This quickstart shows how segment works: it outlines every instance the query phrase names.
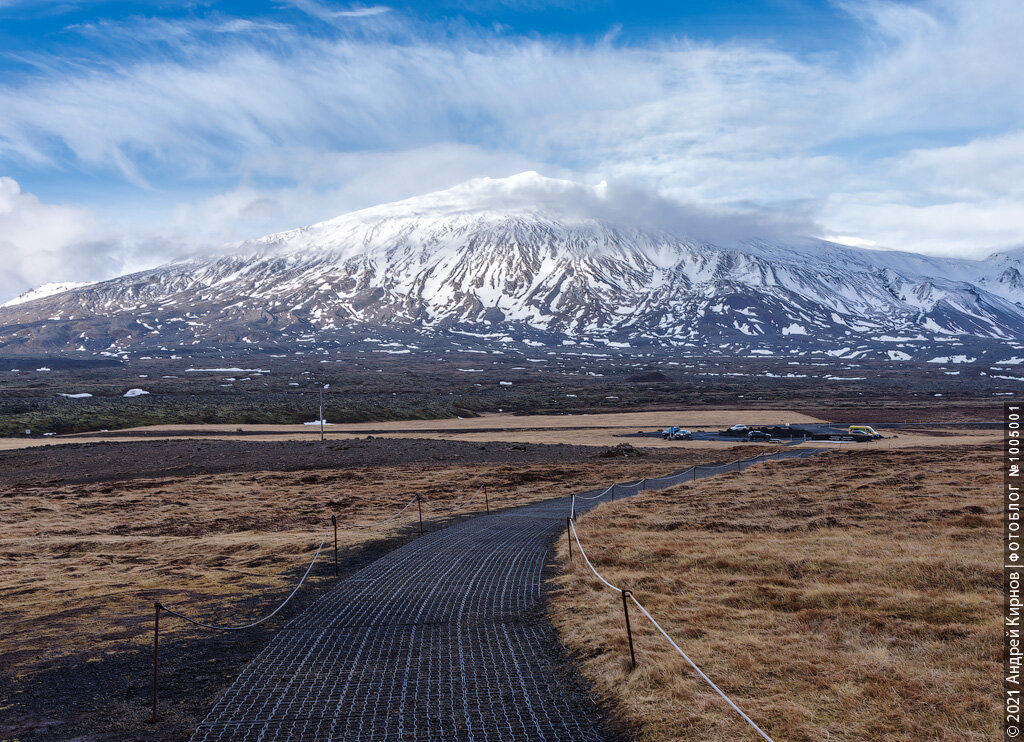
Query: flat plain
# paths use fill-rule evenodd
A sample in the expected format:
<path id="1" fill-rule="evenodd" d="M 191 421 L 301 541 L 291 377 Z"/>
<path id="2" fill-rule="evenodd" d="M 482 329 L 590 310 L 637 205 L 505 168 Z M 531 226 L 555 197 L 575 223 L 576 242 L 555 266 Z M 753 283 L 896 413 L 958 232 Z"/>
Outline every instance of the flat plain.
<path id="1" fill-rule="evenodd" d="M 579 537 L 596 569 L 614 584 L 631 590 L 688 654 L 772 738 L 791 740 L 988 740 L 998 737 L 1001 642 L 1001 477 L 996 446 L 955 446 L 892 450 L 869 448 L 834 451 L 805 460 L 780 462 L 602 506 L 577 521 Z M 558 560 L 564 571 L 550 608 L 557 628 L 600 695 L 643 741 L 756 739 L 756 733 L 704 683 L 634 607 L 632 618 L 638 667 L 631 670 L 621 598 L 597 579 L 578 557 L 570 565 L 565 541 L 558 542 Z"/>
<path id="2" fill-rule="evenodd" d="M 981 424 L 999 420 L 1005 387 L 924 367 L 911 379 L 893 363 L 866 370 L 793 366 L 808 378 L 785 382 L 751 361 L 736 379 L 721 358 L 692 365 L 558 357 L 531 365 L 522 359 L 430 358 L 402 362 L 355 356 L 327 364 L 269 359 L 148 360 L 84 370 L 21 371 L 0 376 L 0 640 L 0 739 L 185 740 L 216 698 L 281 625 L 336 584 L 332 554 L 322 555 L 296 598 L 276 618 L 242 635 L 209 634 L 169 620 L 162 626 L 161 723 L 148 725 L 153 604 L 156 599 L 205 620 L 240 624 L 273 608 L 297 582 L 323 537 L 331 513 L 340 519 L 340 579 L 420 534 L 416 507 L 379 529 L 355 528 L 391 516 L 419 493 L 427 530 L 479 513 L 487 505 L 501 508 L 767 451 L 774 446 L 634 437 L 672 424 L 710 432 L 735 423 L 887 423 L 882 442 L 843 446 L 817 460 L 781 463 L 638 500 L 581 518 L 581 536 L 595 539 L 599 564 L 631 583 L 701 660 L 709 647 L 742 650 L 716 655 L 709 669 L 784 738 L 981 739 L 991 731 L 980 718 L 992 710 L 964 684 L 987 681 L 993 640 L 987 617 L 995 604 L 986 560 L 999 507 L 983 495 L 999 431 Z M 641 630 L 642 668 L 631 674 L 622 664 L 621 614 L 575 570 L 551 583 L 550 614 L 596 695 L 638 739 L 738 739 L 745 733 Z M 922 709 L 943 699 L 938 682 L 957 690 L 948 716 L 928 722 Z M 327 443 L 317 441 L 318 386 L 329 381 Z M 870 384 L 825 381 L 825 372 L 878 375 Z M 763 659 L 772 661 L 774 686 L 759 674 Z M 896 704 L 901 713 L 882 714 L 879 704 Z M 882 679 L 907 662 L 896 683 Z M 151 394 L 124 398 L 136 386 Z M 187 367 L 226 369 L 189 374 Z"/>
<path id="3" fill-rule="evenodd" d="M 395 515 L 416 494 L 423 498 L 424 525 L 428 531 L 475 513 L 527 503 L 739 454 L 739 448 L 658 450 L 641 457 L 601 457 L 602 448 L 389 440 L 289 443 L 201 440 L 75 444 L 0 453 L 5 478 L 0 487 L 0 653 L 4 717 L 0 739 L 69 739 L 78 735 L 101 735 L 95 739 L 185 739 L 226 684 L 290 616 L 335 584 L 332 553 L 323 553 L 297 600 L 273 620 L 241 636 L 212 635 L 164 616 L 162 678 L 166 702 L 160 727 L 147 726 L 154 600 L 206 621 L 238 625 L 267 612 L 288 593 L 312 558 L 334 515 L 338 518 L 342 576 L 419 534 L 417 507 L 379 528 L 359 528 Z"/>

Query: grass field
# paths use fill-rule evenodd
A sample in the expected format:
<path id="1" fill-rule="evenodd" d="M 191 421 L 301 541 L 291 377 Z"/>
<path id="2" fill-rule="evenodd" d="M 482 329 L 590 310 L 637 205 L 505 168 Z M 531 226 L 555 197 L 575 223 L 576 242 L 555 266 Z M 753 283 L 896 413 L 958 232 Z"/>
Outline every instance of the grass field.
<path id="1" fill-rule="evenodd" d="M 701 431 L 719 431 L 738 422 L 753 425 L 769 425 L 819 423 L 825 419 L 789 409 L 770 409 L 755 407 L 735 408 L 669 409 L 657 411 L 551 415 L 514 415 L 506 413 L 486 413 L 471 418 L 389 421 L 332 424 L 325 428 L 328 439 L 333 440 L 366 436 L 450 440 L 612 446 L 624 442 L 649 448 L 705 448 L 722 450 L 722 441 L 669 441 L 658 438 L 623 438 L 640 430 L 655 431 L 673 425 Z M 316 440 L 319 436 L 319 427 L 314 425 L 196 425 L 145 426 L 103 434 L 73 434 L 44 438 L 0 438 L 0 451 L 84 441 L 202 437 L 206 439 L 241 440 Z M 887 440 L 870 445 L 888 448 L 936 445 L 984 444 L 1002 440 L 999 429 L 943 429 L 938 426 L 932 430 L 917 428 L 901 430 L 884 429 Z M 868 412 L 861 418 L 851 412 L 847 417 L 869 423 L 875 421 Z M 908 412 L 905 417 L 916 416 Z"/>
<path id="2" fill-rule="evenodd" d="M 240 662 L 236 637 L 214 636 L 167 617 L 162 632 L 166 645 L 164 720 L 158 730 L 146 729 L 153 606 L 155 599 L 207 622 L 241 624 L 266 613 L 288 593 L 313 555 L 333 512 L 338 518 L 342 554 L 403 541 L 418 534 L 416 506 L 386 528 L 350 528 L 391 516 L 415 494 L 421 494 L 427 530 L 437 528 L 450 516 L 443 512 L 486 485 L 491 508 L 507 507 L 651 474 L 652 467 L 663 472 L 738 453 L 725 447 L 716 452 L 680 451 L 677 457 L 595 458 L 593 451 L 570 462 L 546 464 L 436 464 L 150 478 L 71 485 L 0 486 L 0 672 L 11 684 L 9 697 L 0 699 L 0 739 L 72 739 L 71 729 L 115 734 L 110 739 L 185 739 Z M 314 595 L 334 584 L 330 552 L 323 554 L 302 595 Z M 256 633 L 244 639 L 254 652 L 270 635 Z M 486 500 L 479 494 L 463 512 L 482 512 Z M 96 670 L 85 690 L 73 681 L 87 670 Z M 21 690 L 34 686 L 38 692 L 32 701 Z M 272 632 L 281 625 L 276 619 L 263 627 Z M 105 662 L 114 669 L 97 672 Z"/>
<path id="3" fill-rule="evenodd" d="M 629 588 L 703 670 L 776 740 L 989 740 L 998 737 L 1001 658 L 1000 479 L 996 446 L 954 446 L 905 450 L 853 449 L 801 461 L 779 462 L 602 507 L 578 520 L 579 535 L 596 567 L 613 583 Z M 564 570 L 550 612 L 563 638 L 602 697 L 643 741 L 757 739 L 756 734 L 700 679 L 636 611 L 632 616 L 639 668 L 630 670 L 620 595 L 602 586 L 578 559 L 570 567 L 563 538 L 557 556 Z"/>
<path id="4" fill-rule="evenodd" d="M 899 432 L 900 438 L 848 447 L 808 461 L 781 462 L 614 505 L 580 518 L 580 534 L 602 572 L 633 590 L 710 675 L 777 739 L 983 740 L 995 736 L 995 695 L 1000 664 L 998 605 L 1000 600 L 998 470 L 992 432 L 935 431 Z M 17 483 L 0 485 L 0 739 L 61 739 L 99 730 L 110 739 L 183 740 L 223 686 L 280 625 L 273 621 L 244 639 L 216 637 L 170 620 L 165 626 L 163 722 L 158 730 L 146 726 L 153 600 L 159 600 L 205 620 L 231 624 L 264 614 L 286 594 L 312 556 L 332 513 L 339 515 L 343 573 L 417 535 L 415 508 L 386 529 L 347 528 L 389 516 L 420 492 L 428 530 L 450 517 L 442 511 L 486 485 L 492 507 L 519 504 L 751 453 L 754 444 L 661 447 L 639 458 L 598 458 L 594 449 L 555 454 L 550 463 L 483 463 L 484 445 L 443 443 L 420 463 L 397 464 L 400 440 L 357 443 L 359 465 L 255 472 L 230 456 L 220 474 L 124 477 L 115 452 L 158 450 L 153 466 L 174 468 L 211 446 L 185 443 L 168 450 L 143 442 L 60 450 L 66 454 L 26 451 L 6 454 L 36 468 Z M 644 740 L 752 738 L 724 704 L 698 683 L 680 659 L 634 615 L 641 667 L 629 672 L 620 603 L 577 567 L 558 579 L 551 615 L 603 699 Z M 662 443 L 660 439 L 614 439 L 620 416 L 503 417 L 413 424 L 449 428 L 422 436 L 563 442 L 570 431 L 582 442 Z M 295 604 L 312 599 L 334 584 L 329 555 L 324 555 Z M 644 427 L 665 413 L 642 413 L 627 424 Z M 683 422 L 693 426 L 722 413 L 711 409 Z M 467 433 L 483 421 L 492 433 Z"/>

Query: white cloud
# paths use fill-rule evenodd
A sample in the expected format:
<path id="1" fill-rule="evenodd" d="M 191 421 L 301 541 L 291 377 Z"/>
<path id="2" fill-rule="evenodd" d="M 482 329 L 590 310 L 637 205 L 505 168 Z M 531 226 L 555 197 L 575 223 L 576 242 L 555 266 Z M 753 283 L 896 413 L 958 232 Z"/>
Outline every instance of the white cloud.
<path id="1" fill-rule="evenodd" d="M 1014 0 L 926 0 L 912 4 L 869 0 L 842 4 L 865 29 L 865 47 L 810 57 L 750 43 L 702 44 L 673 39 L 642 48 L 618 45 L 612 37 L 590 44 L 515 37 L 463 25 L 444 30 L 419 27 L 383 5 L 338 5 L 300 0 L 292 4 L 333 25 L 332 36 L 310 36 L 277 23 L 167 21 L 142 25 L 81 31 L 117 44 L 134 62 L 89 65 L 57 58 L 35 58 L 36 72 L 0 83 L 0 157 L 30 169 L 75 166 L 90 172 L 114 172 L 143 187 L 170 188 L 174 182 L 220 182 L 196 197 L 151 192 L 167 216 L 152 228 L 164 241 L 129 235 L 130 261 L 175 243 L 175 252 L 328 218 L 344 211 L 442 188 L 472 177 L 507 175 L 529 169 L 595 182 L 607 178 L 624 202 L 648 204 L 637 211 L 656 223 L 676 220 L 681 199 L 690 225 L 721 235 L 721 214 L 745 214 L 733 231 L 807 228 L 855 243 L 970 255 L 1021 242 L 1024 159 L 1024 50 L 1024 6 Z M 640 197 L 653 189 L 671 200 Z M 221 34 L 217 44 L 204 42 L 210 33 Z M 151 53 L 156 39 L 165 53 Z"/>
<path id="2" fill-rule="evenodd" d="M 95 281 L 139 270 L 206 250 L 220 243 L 203 238 L 209 235 L 184 229 L 170 221 L 142 228 L 112 224 L 89 209 L 69 205 L 45 203 L 33 194 L 24 192 L 13 178 L 0 176 L 0 261 L 4 262 L 0 275 L 0 303 L 45 283 Z"/>
<path id="3" fill-rule="evenodd" d="M 603 181 L 594 187 L 568 180 L 546 178 L 530 172 L 518 174 L 515 178 L 497 180 L 485 179 L 473 181 L 453 190 L 457 201 L 472 197 L 472 203 L 481 208 L 534 210 L 538 204 L 557 217 L 596 218 L 629 227 L 642 226 L 646 229 L 664 231 L 720 245 L 732 245 L 755 236 L 766 238 L 790 238 L 798 234 L 809 234 L 817 228 L 807 219 L 794 214 L 765 213 L 750 209 L 711 209 L 706 206 L 663 197 L 640 185 L 623 181 Z"/>
<path id="4" fill-rule="evenodd" d="M 49 282 L 90 279 L 109 275 L 120 267 L 121 263 L 109 246 L 97 241 L 97 223 L 93 214 L 87 210 L 70 206 L 45 204 L 33 195 L 22 192 L 17 182 L 7 177 L 0 177 L 0 252 L 4 265 L 0 275 L 0 296 L 4 301 L 29 288 Z"/>
<path id="5" fill-rule="evenodd" d="M 490 151 L 471 146 L 443 144 L 411 150 L 364 153 L 325 153 L 299 148 L 277 151 L 251 168 L 278 180 L 299 181 L 297 185 L 258 188 L 245 185 L 192 202 L 180 202 L 167 216 L 158 231 L 175 235 L 174 240 L 181 245 L 188 244 L 188 252 L 198 252 L 207 247 L 230 243 L 325 220 L 344 213 L 425 193 L 450 188 L 471 179 L 487 176 L 506 176 L 543 166 L 515 154 Z M 556 175 L 568 173 L 552 168 L 547 172 Z"/>
<path id="6" fill-rule="evenodd" d="M 346 18 L 363 18 L 375 16 L 390 12 L 391 8 L 383 5 L 361 6 L 354 6 L 342 9 L 335 8 L 325 3 L 317 2 L 317 0 L 290 0 L 289 4 L 318 19 L 331 22 Z"/>
<path id="7" fill-rule="evenodd" d="M 32 153 L 50 136 L 67 144 L 86 163 L 110 166 L 115 151 L 171 156 L 182 151 L 190 155 L 184 166 L 213 163 L 226 144 L 227 156 L 302 141 L 345 149 L 378 149 L 448 141 L 492 144 L 501 140 L 524 152 L 617 161 L 688 155 L 733 160 L 794 153 L 844 137 L 908 130 L 927 115 L 933 128 L 944 125 L 943 111 L 987 125 L 996 110 L 1024 111 L 1018 92 L 1024 89 L 1013 68 L 1014 44 L 988 40 L 987 63 L 971 62 L 983 43 L 976 28 L 984 10 L 966 11 L 945 26 L 921 10 L 867 2 L 860 11 L 885 33 L 885 44 L 853 71 L 755 46 L 666 44 L 646 50 L 609 45 L 569 46 L 532 40 L 481 38 L 469 34 L 439 41 L 425 40 L 397 22 L 391 26 L 404 40 L 399 44 L 345 35 L 327 40 L 284 34 L 293 47 L 288 53 L 261 45 L 262 36 L 214 51 L 184 39 L 180 56 L 64 76 L 58 65 L 36 85 L 1 90 L 8 116 L 0 133 Z M 1005 12 L 989 19 L 992 29 L 1010 27 L 1024 13 L 996 0 L 985 0 Z M 954 67 L 957 75 L 935 74 Z"/>
<path id="8" fill-rule="evenodd" d="M 1002 136 L 976 139 L 962 145 L 912 150 L 905 154 L 885 161 L 882 166 L 892 176 L 889 181 L 901 185 L 900 191 L 872 190 L 868 181 L 860 192 L 835 191 L 818 211 L 818 218 L 840 232 L 849 229 L 860 235 L 870 235 L 870 241 L 888 246 L 907 247 L 934 254 L 982 257 L 996 249 L 1024 245 L 1024 131 L 1014 131 Z"/>
<path id="9" fill-rule="evenodd" d="M 1024 213 L 1020 199 L 998 198 L 975 202 L 955 201 L 944 203 L 917 205 L 892 200 L 882 201 L 867 194 L 839 194 L 831 199 L 822 210 L 827 223 L 841 232 L 868 233 L 876 237 L 875 242 L 887 247 L 914 246 L 918 251 L 936 255 L 985 257 L 998 249 L 1006 249 L 1024 244 Z"/>
<path id="10" fill-rule="evenodd" d="M 875 42 L 868 56 L 851 77 L 849 95 L 865 104 L 847 106 L 853 127 L 876 135 L 891 131 L 930 132 L 968 128 L 1019 125 L 1024 107 L 1024 81 L 1018 73 L 1024 54 L 1019 40 L 1024 36 L 1024 7 L 1016 0 L 928 0 L 912 3 L 883 0 L 866 0 L 843 3 L 844 7 L 868 25 Z"/>
<path id="11" fill-rule="evenodd" d="M 938 196 L 971 199 L 996 199 L 1004 197 L 1024 198 L 1024 129 L 996 137 L 975 139 L 963 145 L 912 150 L 896 162 L 896 170 L 903 177 L 911 179 L 917 189 L 934 193 Z"/>

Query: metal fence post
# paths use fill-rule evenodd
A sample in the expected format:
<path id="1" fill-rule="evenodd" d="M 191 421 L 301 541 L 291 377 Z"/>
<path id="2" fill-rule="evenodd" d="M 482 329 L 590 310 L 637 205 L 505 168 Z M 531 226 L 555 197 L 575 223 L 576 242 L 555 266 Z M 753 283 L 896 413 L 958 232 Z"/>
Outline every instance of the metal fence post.
<path id="1" fill-rule="evenodd" d="M 570 567 L 573 563 L 572 546 L 571 519 L 572 517 L 567 516 L 566 520 L 567 524 L 567 530 L 568 552 Z"/>
<path id="2" fill-rule="evenodd" d="M 419 525 L 420 535 L 423 535 L 424 531 L 423 530 L 422 509 L 421 504 L 421 497 L 418 493 L 416 497 L 419 516 Z"/>
<path id="3" fill-rule="evenodd" d="M 482 488 L 483 488 L 485 497 L 485 501 L 486 511 L 488 515 L 489 513 L 489 498 L 487 492 L 485 484 Z"/>
<path id="4" fill-rule="evenodd" d="M 695 465 L 692 469 L 692 477 L 691 481 L 695 482 L 697 466 Z"/>
<path id="5" fill-rule="evenodd" d="M 155 610 L 154 619 L 153 670 L 152 701 L 152 714 L 151 723 L 157 723 L 158 678 L 158 651 L 159 629 L 159 618 L 162 605 L 158 602 L 154 602 L 154 608 Z"/>
<path id="6" fill-rule="evenodd" d="M 336 516 L 332 514 L 331 518 L 334 534 L 334 552 L 335 572 L 336 578 L 339 574 L 338 546 L 337 531 L 337 523 Z"/>
<path id="7" fill-rule="evenodd" d="M 631 595 L 631 591 L 627 590 L 621 590 L 623 606 L 626 625 L 627 635 L 629 645 L 632 669 L 636 670 L 636 664 L 633 640 L 631 631 L 631 627 L 628 608 L 628 596 Z"/>

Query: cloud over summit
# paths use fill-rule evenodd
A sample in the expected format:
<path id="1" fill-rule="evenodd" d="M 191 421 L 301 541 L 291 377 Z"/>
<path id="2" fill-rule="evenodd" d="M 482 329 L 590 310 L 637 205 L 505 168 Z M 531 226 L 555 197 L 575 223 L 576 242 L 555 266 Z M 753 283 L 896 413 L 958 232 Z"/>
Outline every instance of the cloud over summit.
<path id="1" fill-rule="evenodd" d="M 46 202 L 74 203 L 66 188 L 51 197 L 46 188 L 68 173 L 91 183 L 87 191 L 129 187 L 148 210 L 151 235 L 122 242 L 159 245 L 152 258 L 164 257 L 167 236 L 194 246 L 305 224 L 378 203 L 442 189 L 478 176 L 504 177 L 529 169 L 579 182 L 610 184 L 604 209 L 644 217 L 656 229 L 686 221 L 692 229 L 727 240 L 761 229 L 769 235 L 812 231 L 904 249 L 974 255 L 1024 241 L 1024 150 L 1023 5 L 1009 0 L 845 1 L 839 5 L 853 42 L 811 52 L 775 42 L 668 35 L 646 39 L 527 34 L 452 13 L 427 20 L 391 6 L 302 0 L 265 17 L 237 18 L 218 11 L 171 18 L 130 18 L 69 25 L 58 48 L 23 55 L 0 83 L 0 171 L 26 184 Z M 140 231 L 115 200 L 93 199 L 80 229 Z"/>

